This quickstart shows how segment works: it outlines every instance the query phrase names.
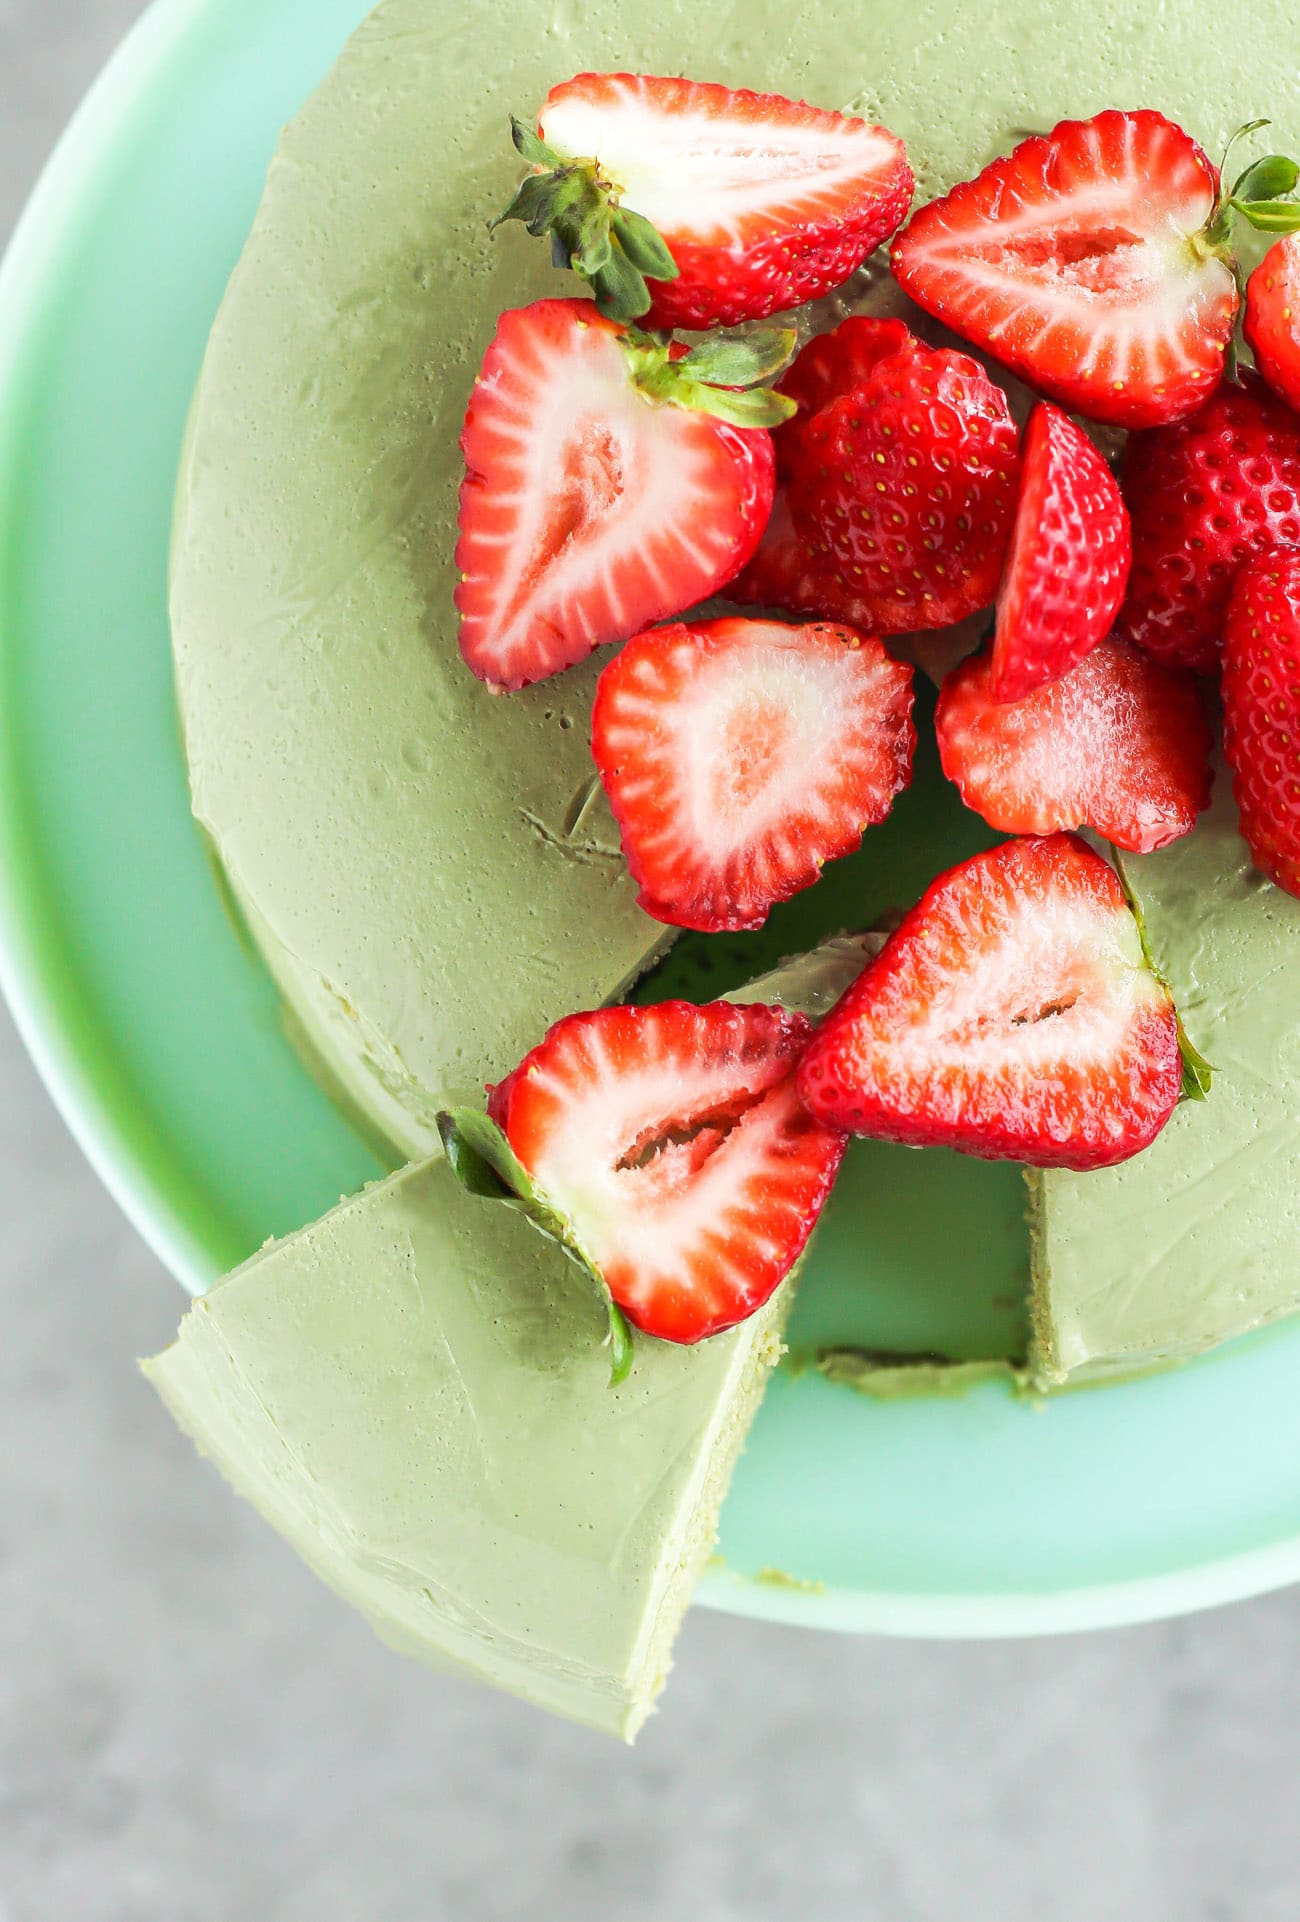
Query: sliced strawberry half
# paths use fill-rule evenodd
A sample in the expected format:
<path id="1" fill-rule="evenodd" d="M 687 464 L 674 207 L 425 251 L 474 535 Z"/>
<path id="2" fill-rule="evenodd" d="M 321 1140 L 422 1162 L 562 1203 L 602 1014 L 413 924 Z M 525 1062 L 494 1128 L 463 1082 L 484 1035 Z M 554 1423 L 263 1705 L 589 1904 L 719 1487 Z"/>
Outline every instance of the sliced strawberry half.
<path id="1" fill-rule="evenodd" d="M 914 744 L 912 670 L 891 660 L 879 642 L 830 624 L 799 627 L 757 620 L 727 619 L 650 630 L 633 640 L 602 673 L 593 712 L 593 751 L 646 912 L 669 924 L 710 931 L 760 927 L 773 904 L 816 882 L 825 863 L 858 847 L 866 827 L 883 819 L 910 778 Z"/>
<path id="2" fill-rule="evenodd" d="M 1125 591 L 1131 559 L 1130 521 L 1117 484 L 1104 459 L 1087 435 L 1051 404 L 1041 402 L 1031 415 L 1023 440 L 1021 488 L 1010 552 L 999 595 L 992 659 L 992 688 L 995 700 L 1014 703 L 1070 671 L 1108 634 Z"/>
<path id="3" fill-rule="evenodd" d="M 975 1156 L 1082 1170 L 1112 1165 L 1146 1148 L 1167 1122 L 1181 1093 L 1182 1073 L 1178 1020 L 1170 992 L 1147 963 L 1142 935 L 1115 870 L 1074 835 L 1006 842 L 939 877 L 819 1029 L 798 1072 L 799 1092 L 813 1113 L 829 1124 L 914 1146 L 944 1145 Z"/>
<path id="4" fill-rule="evenodd" d="M 568 263 L 588 276 L 604 310 L 623 320 L 646 315 L 653 327 L 703 330 L 758 319 L 818 297 L 842 283 L 897 226 L 909 206 L 914 182 L 901 141 L 881 127 L 785 98 L 683 79 L 624 74 L 582 74 L 553 89 L 538 114 L 538 140 L 516 125 L 516 145 L 537 171 L 521 187 L 508 217 L 525 220 L 533 233 L 552 233 Z"/>
<path id="5" fill-rule="evenodd" d="M 936 728 L 943 771 L 958 787 L 965 803 L 996 829 L 1013 834 L 1039 835 L 1086 826 L 1127 851 L 1150 852 L 1189 832 L 1210 798 L 1212 737 L 1199 682 L 1189 672 L 1161 665 L 1129 643 L 1108 638 L 1071 671 L 1014 704 L 1001 704 L 995 688 L 993 663 L 987 652 L 964 662 L 945 679 L 936 711 Z"/>
<path id="6" fill-rule="evenodd" d="M 1202 150 L 1182 129 L 1156 112 L 1108 110 L 1087 121 L 1064 121 L 1047 136 L 1034 136 L 944 197 L 921 209 L 893 246 L 893 268 L 900 283 L 917 303 L 1065 406 L 1097 420 L 1130 428 L 1175 420 L 1200 406 L 1222 377 L 1238 303 L 1233 270 L 1206 237 L 1219 201 L 1219 176 Z"/>
<path id="7" fill-rule="evenodd" d="M 844 1150 L 844 1137 L 809 1116 L 794 1092 L 793 1073 L 811 1031 L 806 1017 L 770 1007 L 672 1002 L 644 1008 L 619 1007 L 563 1019 L 490 1096 L 490 1112 L 563 1240 L 595 1271 L 630 1321 L 653 1336 L 691 1344 L 742 1321 L 764 1304 L 798 1260 L 830 1190 Z"/>
<path id="8" fill-rule="evenodd" d="M 694 379 L 691 361 L 601 318 L 589 300 L 549 300 L 503 314 L 474 388 L 461 439 L 466 471 L 460 494 L 457 604 L 463 657 L 477 677 L 499 688 L 518 688 L 569 667 L 603 644 L 624 639 L 651 622 L 680 612 L 724 586 L 753 553 L 770 512 L 775 479 L 771 437 L 765 428 L 735 425 L 720 412 L 764 417 L 765 393 L 728 393 Z"/>
<path id="9" fill-rule="evenodd" d="M 1126 449 L 1121 481 L 1132 524 L 1133 560 L 1126 596 L 1115 624 L 1117 633 L 1136 642 L 1158 659 L 1208 673 L 1217 669 L 1227 607 L 1235 578 L 1245 561 L 1276 546 L 1300 544 L 1300 421 L 1255 374 L 1224 384 L 1195 415 L 1174 425 L 1132 435 Z"/>
<path id="10" fill-rule="evenodd" d="M 820 571 L 870 611 L 869 628 L 880 633 L 913 632 L 949 626 L 990 603 L 996 594 L 1013 522 L 1020 471 L 1019 438 L 1004 391 L 968 355 L 914 346 L 876 362 L 864 381 L 820 409 L 802 431 L 788 484 L 792 518 Z"/>
<path id="11" fill-rule="evenodd" d="M 1300 410 L 1300 234 L 1290 233 L 1273 245 L 1248 279 L 1244 331 L 1258 369 L 1275 393 L 1293 409 Z"/>

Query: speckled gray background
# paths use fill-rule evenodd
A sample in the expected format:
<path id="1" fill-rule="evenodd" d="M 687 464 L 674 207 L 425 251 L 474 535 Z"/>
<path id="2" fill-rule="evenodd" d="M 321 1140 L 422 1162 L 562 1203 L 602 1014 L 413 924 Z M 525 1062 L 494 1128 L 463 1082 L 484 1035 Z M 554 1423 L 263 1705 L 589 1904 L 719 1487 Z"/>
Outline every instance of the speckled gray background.
<path id="1" fill-rule="evenodd" d="M 668 1706 L 632 1753 L 391 1658 L 193 1458 L 134 1374 L 133 1359 L 168 1338 L 181 1305 L 177 1289 L 114 1210 L 53 1113 L 6 1020 L 0 1020 L 0 1922 L 639 1922 L 1210 1922 L 1295 1922 L 1300 1915 L 1300 1597 L 1293 1593 L 1166 1627 L 1054 1642 L 948 1647 L 818 1638 L 698 1612 L 687 1624 Z M 136 0 L 0 0 L 0 235 L 6 234 L 40 162 L 92 74 L 139 9 Z"/>

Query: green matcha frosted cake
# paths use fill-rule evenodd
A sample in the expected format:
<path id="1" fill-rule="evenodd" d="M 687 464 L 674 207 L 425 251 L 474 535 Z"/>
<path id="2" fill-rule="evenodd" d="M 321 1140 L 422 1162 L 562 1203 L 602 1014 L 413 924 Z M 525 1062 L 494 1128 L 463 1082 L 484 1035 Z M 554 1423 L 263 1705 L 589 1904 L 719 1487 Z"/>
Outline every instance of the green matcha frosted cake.
<path id="1" fill-rule="evenodd" d="M 970 1354 L 827 1339 L 829 1376 L 888 1396 L 1012 1377 L 1040 1389 L 1178 1360 L 1300 1306 L 1300 1023 L 1300 417 L 1300 220 L 1293 163 L 1230 139 L 1266 111 L 1280 147 L 1300 143 L 1300 81 L 1258 51 L 1286 40 L 1287 15 L 1260 0 L 1226 34 L 1204 9 L 1102 0 L 1081 39 L 1016 0 L 893 7 L 757 0 L 738 39 L 729 15 L 591 7 L 544 26 L 493 0 L 455 33 L 428 0 L 386 0 L 287 133 L 212 335 L 180 464 L 170 605 L 193 808 L 308 1047 L 350 1106 L 412 1166 L 254 1257 L 198 1303 L 150 1377 L 201 1449 L 392 1643 L 630 1739 L 655 1700 L 732 1465 L 779 1349 L 792 1274 L 837 1180 L 822 1248 L 904 1304 L 937 1298 L 961 1262 L 1024 1282 L 1031 1338 Z M 868 1179 L 885 1143 L 918 1150 L 890 1181 Z M 913 696 L 913 660 L 942 680 L 936 709 Z"/>

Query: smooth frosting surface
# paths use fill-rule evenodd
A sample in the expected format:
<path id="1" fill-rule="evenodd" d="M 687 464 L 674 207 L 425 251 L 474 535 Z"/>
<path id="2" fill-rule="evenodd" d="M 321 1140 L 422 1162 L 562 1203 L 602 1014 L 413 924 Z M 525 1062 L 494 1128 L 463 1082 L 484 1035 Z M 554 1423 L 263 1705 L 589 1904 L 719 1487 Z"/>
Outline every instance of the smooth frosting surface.
<path id="1" fill-rule="evenodd" d="M 651 1708 L 668 1666 L 671 1643 L 715 1534 L 718 1505 L 779 1346 L 792 1283 L 741 1327 L 689 1349 L 636 1335 L 630 1378 L 611 1391 L 604 1312 L 589 1281 L 513 1212 L 464 1194 L 442 1158 L 380 1182 L 297 1235 L 267 1248 L 193 1304 L 175 1345 L 145 1369 L 181 1425 L 318 1573 L 403 1651 L 515 1692 L 545 1707 L 630 1740 Z M 846 941 L 754 986 L 736 999 L 777 1000 L 821 1013 L 863 966 L 867 946 Z"/>

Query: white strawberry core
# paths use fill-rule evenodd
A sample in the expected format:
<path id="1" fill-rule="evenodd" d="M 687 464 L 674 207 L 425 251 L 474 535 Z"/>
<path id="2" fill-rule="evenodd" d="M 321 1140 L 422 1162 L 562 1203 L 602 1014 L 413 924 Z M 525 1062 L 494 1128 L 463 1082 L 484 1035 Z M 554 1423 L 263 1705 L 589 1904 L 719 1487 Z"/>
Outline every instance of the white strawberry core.
<path id="1" fill-rule="evenodd" d="M 614 624 L 630 560 L 640 588 L 655 589 L 661 606 L 674 604 L 671 572 L 690 564 L 704 576 L 717 569 L 718 534 L 706 514 L 690 515 L 691 496 L 711 499 L 716 483 L 717 448 L 708 432 L 679 408 L 651 403 L 634 386 L 625 356 L 613 335 L 583 326 L 568 335 L 564 352 L 517 333 L 515 350 L 491 379 L 496 470 L 508 479 L 496 528 L 485 524 L 476 535 L 478 551 L 497 548 L 492 572 L 502 589 L 494 620 L 498 653 L 505 661 L 538 623 L 550 622 L 567 634 L 581 629 L 583 608 L 609 609 Z"/>
<path id="2" fill-rule="evenodd" d="M 778 215 L 808 220 L 842 211 L 845 195 L 866 177 L 894 166 L 898 147 L 885 133 L 857 121 L 830 123 L 816 115 L 781 121 L 726 116 L 688 108 L 665 115 L 632 85 L 619 89 L 616 106 L 565 93 L 547 103 L 542 118 L 543 138 L 567 158 L 595 158 L 627 207 L 645 216 L 665 235 L 686 233 L 722 244 L 739 244 L 751 220 Z"/>

